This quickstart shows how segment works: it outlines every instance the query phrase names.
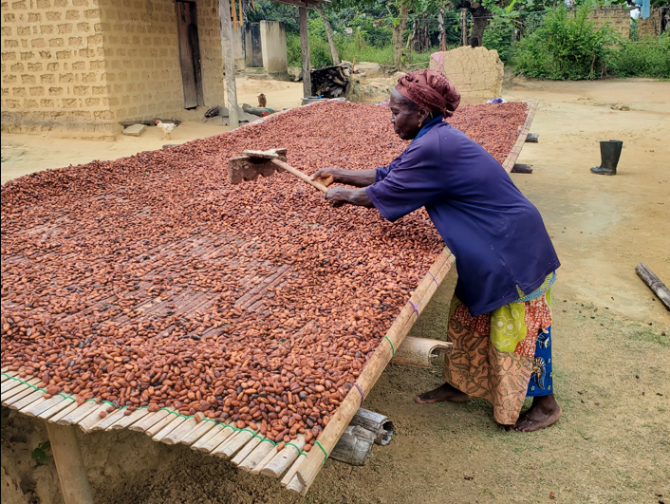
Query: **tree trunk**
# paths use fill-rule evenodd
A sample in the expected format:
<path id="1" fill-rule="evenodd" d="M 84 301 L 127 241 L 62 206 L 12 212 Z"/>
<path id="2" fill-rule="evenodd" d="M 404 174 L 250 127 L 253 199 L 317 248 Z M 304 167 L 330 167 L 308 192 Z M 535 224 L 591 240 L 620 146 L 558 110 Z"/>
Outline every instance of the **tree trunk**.
<path id="1" fill-rule="evenodd" d="M 446 8 L 445 4 L 441 4 L 439 9 L 438 20 L 439 29 L 440 45 L 440 50 L 444 52 L 447 50 L 446 41 L 445 17 L 446 13 Z"/>
<path id="2" fill-rule="evenodd" d="M 333 61 L 333 65 L 339 65 L 340 62 L 336 47 L 333 39 L 332 30 L 331 26 L 324 13 L 321 7 L 318 7 L 317 9 L 323 21 L 325 29 L 328 42 L 330 47 L 331 55 Z"/>
<path id="3" fill-rule="evenodd" d="M 486 8 L 479 4 L 477 7 L 471 7 L 469 10 L 473 19 L 472 27 L 470 33 L 470 38 L 469 42 L 472 47 L 477 47 L 482 45 L 483 37 L 485 29 L 488 24 L 490 13 Z"/>
<path id="4" fill-rule="evenodd" d="M 233 29 L 230 15 L 231 13 L 231 5 L 229 0 L 219 0 L 219 12 L 221 27 L 221 38 L 222 52 L 224 60 L 225 75 L 226 81 L 227 104 L 229 111 L 229 125 L 231 130 L 237 128 L 239 125 L 235 76 L 235 69 L 233 45 L 232 34 Z"/>
<path id="5" fill-rule="evenodd" d="M 403 66 L 402 58 L 403 46 L 403 33 L 406 28 L 408 13 L 408 9 L 405 5 L 401 4 L 400 9 L 400 19 L 398 25 L 394 27 L 394 59 L 396 68 L 401 69 Z"/>
<path id="6" fill-rule="evenodd" d="M 467 20 L 466 15 L 467 9 L 463 8 L 462 10 L 461 8 L 461 32 L 462 46 L 468 45 L 467 44 Z"/>
<path id="7" fill-rule="evenodd" d="M 311 84 L 311 67 L 308 32 L 308 21 L 307 8 L 303 7 L 299 7 L 299 16 L 300 38 L 303 82 L 303 95 L 306 99 L 312 95 Z"/>
<path id="8" fill-rule="evenodd" d="M 431 46 L 429 30 L 429 22 L 427 18 L 427 14 L 424 13 L 423 18 L 423 51 L 427 51 Z"/>

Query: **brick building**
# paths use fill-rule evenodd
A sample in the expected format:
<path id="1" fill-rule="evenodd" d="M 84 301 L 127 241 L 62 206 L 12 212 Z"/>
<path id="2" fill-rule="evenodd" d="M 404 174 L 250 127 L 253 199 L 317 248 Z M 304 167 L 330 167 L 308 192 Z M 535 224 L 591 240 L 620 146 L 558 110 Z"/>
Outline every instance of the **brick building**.
<path id="1" fill-rule="evenodd" d="M 201 118 L 205 107 L 223 103 L 223 67 L 218 4 L 217 0 L 180 1 L 168 0 L 2 0 L 2 132 L 30 133 L 50 130 L 63 131 L 67 136 L 83 138 L 113 138 L 122 128 L 119 122 L 163 116 L 183 120 Z"/>

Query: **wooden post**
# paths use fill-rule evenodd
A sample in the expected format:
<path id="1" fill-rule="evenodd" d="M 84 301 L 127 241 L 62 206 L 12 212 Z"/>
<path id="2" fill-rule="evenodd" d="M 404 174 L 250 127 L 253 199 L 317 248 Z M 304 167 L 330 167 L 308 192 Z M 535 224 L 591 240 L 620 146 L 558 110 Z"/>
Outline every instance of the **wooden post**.
<path id="1" fill-rule="evenodd" d="M 299 7 L 299 17 L 300 37 L 303 83 L 303 94 L 305 99 L 312 95 L 311 84 L 311 77 L 310 72 L 311 68 L 308 32 L 308 24 L 307 7 Z"/>
<path id="2" fill-rule="evenodd" d="M 222 55 L 225 65 L 227 104 L 229 111 L 229 125 L 232 130 L 239 126 L 239 119 L 237 105 L 237 100 L 235 76 L 234 50 L 233 46 L 232 33 L 231 9 L 230 0 L 219 0 L 219 12 L 221 28 L 221 37 Z"/>
<path id="3" fill-rule="evenodd" d="M 462 46 L 468 45 L 467 44 L 467 23 L 466 14 L 467 10 L 465 8 L 461 9 L 461 19 L 462 41 Z"/>
<path id="4" fill-rule="evenodd" d="M 74 425 L 60 425 L 49 422 L 45 422 L 56 467 L 65 504 L 92 504 L 93 501 L 86 471 L 74 430 Z"/>

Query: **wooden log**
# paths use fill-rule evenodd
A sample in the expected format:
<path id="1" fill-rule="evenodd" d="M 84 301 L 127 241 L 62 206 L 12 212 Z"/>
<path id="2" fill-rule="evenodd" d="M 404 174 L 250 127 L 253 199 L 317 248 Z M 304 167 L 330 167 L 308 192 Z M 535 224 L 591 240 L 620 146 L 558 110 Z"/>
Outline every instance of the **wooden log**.
<path id="1" fill-rule="evenodd" d="M 385 445 L 389 444 L 394 432 L 394 428 L 392 423 L 386 416 L 360 407 L 350 422 L 350 426 L 360 426 L 375 434 L 375 444 Z"/>
<path id="2" fill-rule="evenodd" d="M 312 95 L 311 76 L 310 50 L 309 47 L 308 22 L 307 7 L 299 7 L 299 24 L 300 36 L 301 56 L 302 66 L 303 88 L 303 97 L 308 98 Z"/>
<path id="3" fill-rule="evenodd" d="M 539 134 L 537 133 L 528 133 L 526 138 L 526 142 L 529 143 L 538 143 L 539 139 Z"/>
<path id="4" fill-rule="evenodd" d="M 73 426 L 64 426 L 45 421 L 51 449 L 56 467 L 64 503 L 69 504 L 92 504 L 93 500 L 85 468 Z"/>
<path id="5" fill-rule="evenodd" d="M 216 422 L 210 421 L 202 421 L 188 433 L 179 441 L 181 444 L 190 445 L 194 443 L 203 436 L 210 431 L 217 425 Z"/>
<path id="6" fill-rule="evenodd" d="M 137 422 L 129 426 L 129 430 L 140 432 L 144 432 L 148 429 L 155 425 L 162 420 L 164 420 L 169 414 L 169 412 L 165 410 L 160 410 L 156 412 L 150 413 L 143 418 Z"/>
<path id="7" fill-rule="evenodd" d="M 532 174 L 533 172 L 531 165 L 525 164 L 518 164 L 516 162 L 512 168 L 511 173 L 513 173 Z"/>
<path id="8" fill-rule="evenodd" d="M 276 454 L 273 458 L 260 472 L 260 474 L 273 477 L 279 478 L 285 471 L 289 469 L 295 460 L 300 456 L 300 451 L 305 447 L 305 437 L 301 434 L 294 441 L 289 444 L 287 443 L 281 451 Z"/>
<path id="9" fill-rule="evenodd" d="M 369 461 L 376 438 L 376 434 L 360 426 L 353 426 L 349 425 L 345 430 L 343 434 L 328 457 L 354 466 L 363 466 Z"/>
<path id="10" fill-rule="evenodd" d="M 408 336 L 397 351 L 391 362 L 394 364 L 398 364 L 424 368 L 431 368 L 433 359 L 441 353 L 451 353 L 454 347 L 452 343 L 433 339 L 410 337 Z"/>
<path id="11" fill-rule="evenodd" d="M 635 268 L 637 274 L 656 295 L 661 300 L 668 310 L 670 310 L 670 291 L 660 279 L 643 263 L 639 263 Z"/>
<path id="12" fill-rule="evenodd" d="M 265 459 L 268 455 L 276 447 L 268 440 L 262 440 L 254 449 L 238 466 L 241 469 L 248 471 L 252 471 L 261 461 Z"/>
<path id="13" fill-rule="evenodd" d="M 425 308 L 433 294 L 450 269 L 454 261 L 453 255 L 445 248 L 431 267 L 428 275 L 426 275 L 412 295 L 409 301 L 405 306 L 391 327 L 386 336 L 392 343 L 393 347 L 385 339 L 381 342 L 357 379 L 357 383 L 362 389 L 364 394 L 368 394 L 391 359 L 394 352 L 393 348 L 399 348 L 416 319 L 419 313 Z M 319 437 L 319 442 L 328 455 L 334 447 L 360 406 L 361 399 L 359 391 L 353 386 Z M 317 475 L 324 462 L 324 454 L 319 450 L 310 450 L 306 461 L 298 471 L 297 475 L 305 486 L 303 493 L 307 492 Z"/>
<path id="14" fill-rule="evenodd" d="M 305 456 L 298 456 L 294 463 L 281 480 L 280 483 L 283 487 L 287 487 L 292 480 L 294 479 L 297 472 L 300 467 L 305 460 Z"/>
<path id="15" fill-rule="evenodd" d="M 239 125 L 239 117 L 237 105 L 237 99 L 235 75 L 235 67 L 232 35 L 233 29 L 231 18 L 231 9 L 230 0 L 218 0 L 221 34 L 221 39 L 222 53 L 224 57 L 227 103 L 229 111 L 229 123 L 230 129 L 236 129 Z"/>

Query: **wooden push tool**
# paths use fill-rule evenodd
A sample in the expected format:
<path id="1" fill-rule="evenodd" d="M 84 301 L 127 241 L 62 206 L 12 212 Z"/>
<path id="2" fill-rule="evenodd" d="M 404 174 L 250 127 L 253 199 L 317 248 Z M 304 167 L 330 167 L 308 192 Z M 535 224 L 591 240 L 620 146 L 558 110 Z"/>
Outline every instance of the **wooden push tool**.
<path id="1" fill-rule="evenodd" d="M 229 160 L 228 173 L 228 181 L 232 184 L 239 184 L 245 181 L 251 181 L 256 180 L 259 175 L 266 177 L 272 176 L 276 171 L 283 170 L 288 172 L 322 192 L 327 192 L 327 186 L 333 182 L 333 178 L 331 177 L 312 180 L 309 176 L 298 170 L 292 167 L 286 163 L 286 155 L 287 149 L 273 149 L 268 151 L 257 151 L 247 150 L 243 152 L 241 157 L 233 158 Z"/>

